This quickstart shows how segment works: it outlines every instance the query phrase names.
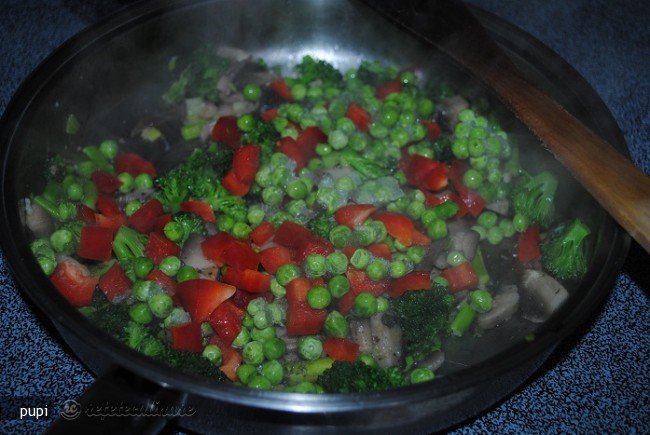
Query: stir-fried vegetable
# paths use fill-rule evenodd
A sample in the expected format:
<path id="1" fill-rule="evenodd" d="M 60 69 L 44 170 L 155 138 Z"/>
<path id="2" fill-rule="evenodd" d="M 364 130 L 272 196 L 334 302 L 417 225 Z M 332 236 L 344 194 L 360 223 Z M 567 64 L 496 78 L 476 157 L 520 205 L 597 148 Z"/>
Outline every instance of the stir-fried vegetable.
<path id="1" fill-rule="evenodd" d="M 116 139 L 83 148 L 78 161 L 49 158 L 48 185 L 26 201 L 29 207 L 43 211 L 50 220 L 46 238 L 40 225 L 31 250 L 57 290 L 99 326 L 130 347 L 180 369 L 257 388 L 286 391 L 339 393 L 377 391 L 434 379 L 436 367 L 430 361 L 446 344 L 474 328 L 474 318 L 491 311 L 500 284 L 478 244 L 500 252 L 510 270 L 544 267 L 559 280 L 578 280 L 586 271 L 587 257 L 583 243 L 590 231 L 581 221 L 547 232 L 552 226 L 557 179 L 549 172 L 532 175 L 519 166 L 516 149 L 500 126 L 458 95 L 464 109 L 449 115 L 435 86 L 421 83 L 417 71 L 366 61 L 343 74 L 326 62 L 306 55 L 295 67 L 295 75 L 280 76 L 259 62 L 225 57 L 202 48 L 187 58 L 176 59 L 177 78 L 163 97 L 165 103 L 185 107 L 179 139 L 195 147 L 175 168 L 160 173 L 144 156 L 121 151 Z M 250 68 L 264 73 L 257 83 L 254 75 L 229 76 L 230 72 Z"/>

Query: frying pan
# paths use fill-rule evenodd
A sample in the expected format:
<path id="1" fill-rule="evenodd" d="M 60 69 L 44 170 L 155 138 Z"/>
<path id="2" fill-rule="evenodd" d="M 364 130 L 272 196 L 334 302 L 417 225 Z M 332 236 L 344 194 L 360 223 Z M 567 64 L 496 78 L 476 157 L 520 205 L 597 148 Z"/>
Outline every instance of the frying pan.
<path id="1" fill-rule="evenodd" d="M 2 142 L 2 247 L 15 277 L 29 299 L 53 322 L 60 334 L 82 362 L 100 377 L 79 401 L 84 407 L 106 400 L 143 404 L 161 403 L 179 406 L 193 415 L 101 420 L 103 429 L 126 424 L 133 432 L 156 431 L 171 423 L 188 430 L 205 431 L 316 432 L 411 430 L 425 432 L 444 429 L 468 418 L 504 398 L 535 372 L 560 342 L 595 316 L 622 264 L 630 239 L 559 167 L 555 168 L 575 193 L 564 198 L 562 210 L 577 209 L 596 230 L 592 265 L 585 281 L 572 290 L 572 296 L 563 309 L 537 332 L 538 339 L 532 343 L 517 342 L 509 345 L 507 355 L 499 354 L 428 384 L 371 395 L 289 395 L 218 384 L 172 370 L 122 346 L 94 327 L 57 295 L 30 254 L 27 236 L 19 215 L 19 200 L 44 182 L 34 177 L 48 151 L 67 152 L 79 144 L 69 142 L 60 128 L 69 112 L 81 115 L 83 128 L 76 140 L 92 143 L 108 136 L 127 136 L 134 121 L 155 111 L 167 82 L 159 75 L 172 55 L 194 49 L 199 42 L 210 41 L 243 47 L 275 63 L 290 64 L 309 53 L 331 60 L 340 67 L 356 63 L 360 57 L 384 59 L 400 64 L 421 63 L 434 73 L 459 77 L 467 88 L 476 89 L 472 80 L 440 59 L 439 54 L 376 20 L 360 4 L 338 1 L 221 1 L 141 2 L 75 37 L 46 60 L 22 86 L 5 113 L 0 130 Z M 545 63 L 551 54 L 531 42 L 512 37 L 512 30 L 491 16 L 481 14 L 484 23 L 525 72 L 610 143 L 625 151 L 625 144 L 612 118 L 593 92 L 566 63 Z M 97 419 L 82 413 L 77 419 L 56 422 L 52 429 L 65 431 L 64 422 L 97 428 Z M 556 166 L 540 148 L 531 143 L 527 148 L 537 165 Z M 522 127 L 511 121 L 512 130 L 520 131 Z"/>

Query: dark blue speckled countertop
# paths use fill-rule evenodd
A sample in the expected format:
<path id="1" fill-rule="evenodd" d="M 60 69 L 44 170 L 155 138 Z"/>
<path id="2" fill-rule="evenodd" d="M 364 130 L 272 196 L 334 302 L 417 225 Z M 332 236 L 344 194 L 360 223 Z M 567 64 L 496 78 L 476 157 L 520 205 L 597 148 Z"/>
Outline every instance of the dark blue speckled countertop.
<path id="1" fill-rule="evenodd" d="M 634 243 L 630 254 L 601 313 L 583 336 L 571 339 L 555 353 L 537 376 L 496 407 L 454 429 L 454 434 L 497 433 L 508 434 L 563 433 L 650 433 L 650 257 Z M 470 0 L 474 4 L 492 12 L 536 37 L 570 63 L 599 94 L 620 126 L 629 147 L 633 162 L 645 172 L 650 171 L 650 2 L 635 0 Z M 43 431 L 53 420 L 54 406 L 47 418 L 18 420 L 18 406 L 37 406 L 39 399 L 62 402 L 76 397 L 93 381 L 93 377 L 45 327 L 46 321 L 31 311 L 10 275 L 4 256 L 0 255 L 0 433 L 35 433 Z M 70 0 L 3 0 L 0 14 L 0 112 L 4 110 L 20 83 L 40 61 L 67 39 L 89 24 L 91 7 L 86 2 Z"/>

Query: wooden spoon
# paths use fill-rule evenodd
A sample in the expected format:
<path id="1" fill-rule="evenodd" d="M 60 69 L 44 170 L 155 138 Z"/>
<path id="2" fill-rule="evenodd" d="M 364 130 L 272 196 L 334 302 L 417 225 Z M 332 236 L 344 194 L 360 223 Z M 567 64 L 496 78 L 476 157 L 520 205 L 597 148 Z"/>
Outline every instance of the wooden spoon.
<path id="1" fill-rule="evenodd" d="M 491 88 L 508 108 L 535 133 L 544 144 L 602 206 L 646 251 L 650 253 L 650 178 L 635 166 L 624 156 L 567 111 L 549 95 L 527 79 L 523 75 L 464 4 L 457 0 L 361 0 L 366 4 L 406 30 L 435 46 L 466 68 Z"/>

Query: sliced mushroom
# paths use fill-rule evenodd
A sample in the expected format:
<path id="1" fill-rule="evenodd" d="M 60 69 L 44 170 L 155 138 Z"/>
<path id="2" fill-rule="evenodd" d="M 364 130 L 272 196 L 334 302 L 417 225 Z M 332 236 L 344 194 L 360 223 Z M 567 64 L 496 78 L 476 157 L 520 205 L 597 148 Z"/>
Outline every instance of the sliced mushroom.
<path id="1" fill-rule="evenodd" d="M 198 270 L 210 269 L 216 267 L 215 264 L 204 256 L 202 251 L 201 244 L 204 238 L 196 234 L 191 234 L 183 245 L 180 256 L 180 258 L 185 265 L 192 267 Z"/>
<path id="2" fill-rule="evenodd" d="M 519 295 L 517 286 L 513 285 L 507 285 L 502 287 L 498 293 L 497 292 L 493 298 L 493 302 L 492 309 L 486 313 L 482 313 L 477 316 L 476 323 L 479 328 L 485 330 L 495 328 L 512 317 L 517 311 L 519 307 Z"/>
<path id="3" fill-rule="evenodd" d="M 47 237 L 54 231 L 54 225 L 51 217 L 46 210 L 37 204 L 32 202 L 28 199 L 25 199 L 25 223 L 36 239 Z"/>
<path id="4" fill-rule="evenodd" d="M 399 365 L 401 357 L 402 337 L 402 332 L 398 322 L 392 315 L 384 313 L 380 313 L 373 315 L 370 319 L 370 325 L 372 337 L 372 354 L 380 367 L 385 368 Z"/>
<path id="5" fill-rule="evenodd" d="M 456 95 L 445 99 L 441 101 L 442 114 L 441 112 L 442 117 L 443 125 L 452 131 L 455 127 L 458 122 L 458 114 L 463 110 L 469 108 L 469 102 L 463 97 L 459 95 Z"/>
<path id="6" fill-rule="evenodd" d="M 538 270 L 526 269 L 522 275 L 520 291 L 520 306 L 522 317 L 532 322 L 539 323 L 546 321 L 560 306 L 569 296 L 568 292 L 561 283 L 551 276 L 544 272 Z"/>
<path id="7" fill-rule="evenodd" d="M 359 345 L 359 350 L 361 353 L 372 354 L 372 350 L 373 346 L 371 329 L 369 319 L 352 318 L 349 323 L 351 339 Z"/>
<path id="8" fill-rule="evenodd" d="M 418 367 L 429 368 L 433 372 L 434 372 L 441 367 L 445 360 L 445 355 L 443 351 L 439 351 L 431 354 L 419 363 L 418 362 Z"/>

